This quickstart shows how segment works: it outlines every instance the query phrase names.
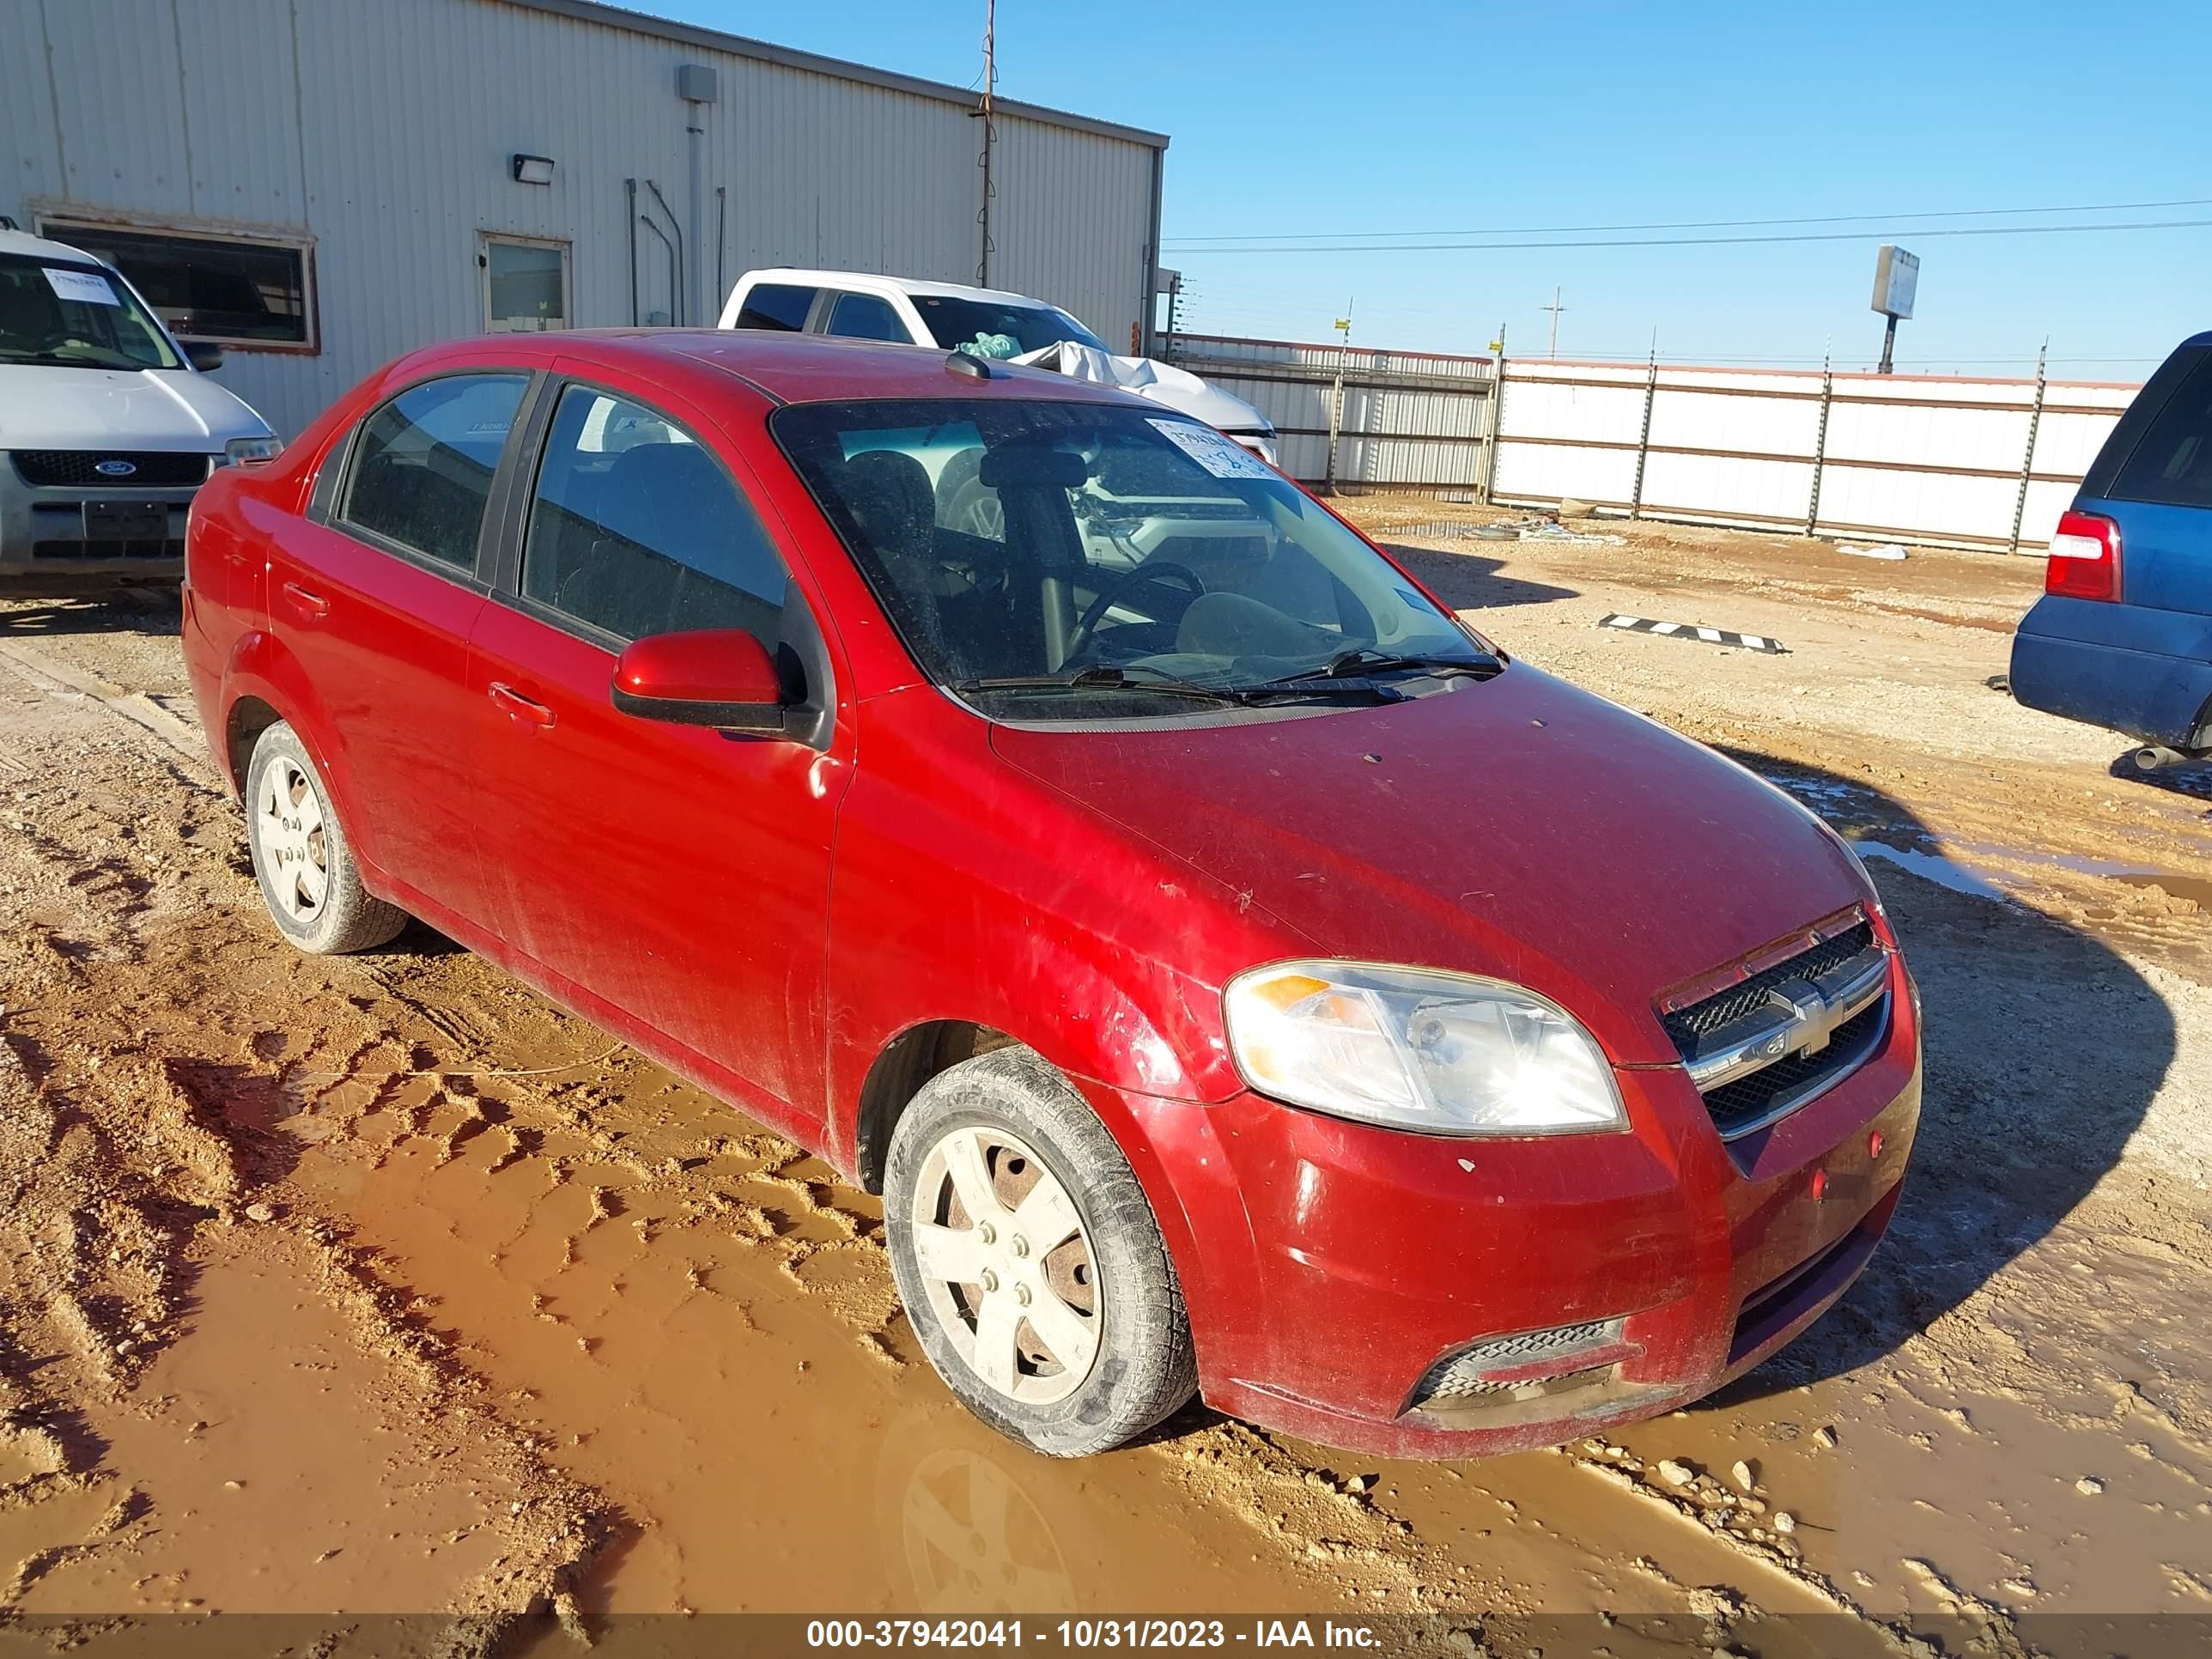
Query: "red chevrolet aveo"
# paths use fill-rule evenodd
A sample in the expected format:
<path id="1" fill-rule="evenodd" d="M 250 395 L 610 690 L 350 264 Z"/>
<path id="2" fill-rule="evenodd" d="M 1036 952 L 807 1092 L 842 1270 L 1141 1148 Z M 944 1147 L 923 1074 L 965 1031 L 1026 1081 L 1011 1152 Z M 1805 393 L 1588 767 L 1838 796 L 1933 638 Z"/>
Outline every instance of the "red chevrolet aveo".
<path id="1" fill-rule="evenodd" d="M 1112 390 L 915 348 L 721 331 L 486 338 L 408 356 L 336 404 L 274 465 L 221 471 L 196 500 L 189 535 L 185 648 L 211 748 L 244 799 L 254 866 L 276 926 L 311 952 L 375 947 L 416 915 L 881 1193 L 895 1279 L 919 1340 L 949 1388 L 994 1426 L 1048 1454 L 1097 1452 L 1145 1431 L 1189 1400 L 1343 1448 L 1455 1456 L 1536 1446 L 1681 1405 L 1759 1362 L 1826 1310 L 1866 1263 L 1896 1204 L 1921 1096 L 1917 999 L 1875 892 L 1843 842 L 1779 792 L 1709 750 L 1506 655 L 1327 508 L 1208 428 Z"/>

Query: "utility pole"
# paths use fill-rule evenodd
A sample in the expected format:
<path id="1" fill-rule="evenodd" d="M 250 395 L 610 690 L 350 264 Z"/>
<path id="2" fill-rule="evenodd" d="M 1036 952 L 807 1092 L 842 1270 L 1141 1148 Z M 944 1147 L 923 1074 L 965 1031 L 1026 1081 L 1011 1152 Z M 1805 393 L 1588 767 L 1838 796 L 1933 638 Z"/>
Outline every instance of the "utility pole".
<path id="1" fill-rule="evenodd" d="M 986 0 L 986 27 L 983 41 L 984 67 L 980 109 L 970 112 L 981 119 L 983 134 L 979 165 L 982 173 L 981 203 L 978 216 L 981 240 L 977 280 L 979 286 L 989 287 L 991 258 L 994 250 L 991 228 L 993 203 L 995 192 L 993 173 L 995 133 L 994 110 L 995 76 L 995 0 Z"/>
<path id="2" fill-rule="evenodd" d="M 1556 360 L 1558 342 L 1559 318 L 1564 308 L 1561 300 L 1561 289 L 1555 286 L 1554 300 L 1550 306 L 1540 308 L 1547 310 L 1551 313 L 1550 342 L 1549 356 Z"/>

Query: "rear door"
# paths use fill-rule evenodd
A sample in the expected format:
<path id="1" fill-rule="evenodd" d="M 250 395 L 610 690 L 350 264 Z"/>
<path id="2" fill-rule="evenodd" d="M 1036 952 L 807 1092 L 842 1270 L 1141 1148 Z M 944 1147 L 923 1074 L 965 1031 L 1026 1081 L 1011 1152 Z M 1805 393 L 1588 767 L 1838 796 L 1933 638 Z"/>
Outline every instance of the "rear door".
<path id="1" fill-rule="evenodd" d="M 486 804 L 476 830 L 498 929 L 526 977 L 534 967 L 545 988 L 785 1129 L 808 1134 L 819 1127 L 831 830 L 850 768 L 838 759 L 826 645 L 760 511 L 747 472 L 694 413 L 613 388 L 574 380 L 550 391 L 536 465 L 518 473 L 500 582 L 474 634 L 471 695 L 495 716 L 477 767 Z M 650 634 L 740 628 L 757 636 L 825 713 L 817 745 L 646 720 L 616 711 L 609 694 L 619 651 Z"/>
<path id="2" fill-rule="evenodd" d="M 465 690 L 467 642 L 488 592 L 487 509 L 531 376 L 522 370 L 477 370 L 425 379 L 372 409 L 325 468 L 308 514 L 270 542 L 265 593 L 271 629 L 302 668 L 319 705 L 316 738 L 334 769 L 356 852 L 397 888 L 392 896 L 434 922 L 477 917 L 482 896 L 471 843 L 483 800 L 465 761 L 465 734 L 480 714 Z"/>

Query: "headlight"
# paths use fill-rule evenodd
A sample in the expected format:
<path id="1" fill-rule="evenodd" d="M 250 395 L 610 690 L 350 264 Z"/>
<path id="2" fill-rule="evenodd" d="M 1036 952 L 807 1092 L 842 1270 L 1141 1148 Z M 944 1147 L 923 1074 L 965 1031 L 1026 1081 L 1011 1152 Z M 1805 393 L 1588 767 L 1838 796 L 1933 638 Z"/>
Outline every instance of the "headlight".
<path id="1" fill-rule="evenodd" d="M 273 436 L 238 438 L 228 441 L 225 447 L 225 459 L 230 465 L 256 465 L 266 463 L 277 458 L 283 451 L 282 441 Z"/>
<path id="2" fill-rule="evenodd" d="M 1224 994 L 1227 1030 L 1236 1063 L 1254 1088 L 1295 1105 L 1389 1127 L 1449 1135 L 1529 1135 L 1622 1129 L 1627 1120 L 1609 1067 L 1589 1035 L 1562 1009 L 1526 990 L 1497 981 L 1427 969 L 1310 959 L 1272 964 L 1237 976 Z"/>

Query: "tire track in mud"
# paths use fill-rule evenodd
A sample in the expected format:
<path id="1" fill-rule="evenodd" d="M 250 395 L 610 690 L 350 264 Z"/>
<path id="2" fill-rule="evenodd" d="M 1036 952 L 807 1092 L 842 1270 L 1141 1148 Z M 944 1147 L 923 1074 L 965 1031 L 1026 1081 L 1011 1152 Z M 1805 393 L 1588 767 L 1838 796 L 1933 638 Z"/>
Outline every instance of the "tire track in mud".
<path id="1" fill-rule="evenodd" d="M 0 890 L 32 923 L 0 943 L 0 1029 L 33 1095 L 82 1110 L 131 1193 L 157 1195 L 145 1239 L 120 1259 L 206 1274 L 277 1254 L 237 1240 L 280 1232 L 303 1251 L 294 1274 L 368 1360 L 392 1367 L 402 1431 L 431 1451 L 459 1444 L 435 1426 L 459 1401 L 473 1440 L 501 1447 L 533 1498 L 508 1565 L 455 1591 L 455 1607 L 509 1613 L 556 1601 L 574 1618 L 647 1607 L 909 1605 L 986 1606 L 1009 1584 L 1085 1611 L 1104 1572 L 1128 1605 L 1310 1602 L 1438 1619 L 1425 1637 L 1463 1652 L 1478 1612 L 1494 1643 L 1561 1606 L 1687 1613 L 1694 1644 L 1805 1607 L 1830 1607 L 1886 1649 L 1916 1641 L 1772 1540 L 1725 1524 L 1613 1453 L 1537 1454 L 1457 1472 L 1352 1463 L 1195 1411 L 1150 1445 L 1079 1468 L 1041 1466 L 975 1428 L 926 1374 L 891 1295 L 876 1206 L 815 1159 L 711 1103 L 477 961 L 416 931 L 384 957 L 320 961 L 294 957 L 263 924 L 231 803 L 181 777 L 143 736 L 87 736 L 88 709 L 35 745 L 66 759 L 53 781 L 7 782 Z M 146 1545 L 131 1471 L 48 1426 L 125 1408 L 192 1325 L 148 1280 L 42 1299 L 37 1320 L 0 1301 L 0 1382 L 23 1374 L 16 1353 L 79 1352 L 83 1370 L 0 1401 L 0 1542 L 14 1514 L 58 1518 L 21 1597 L 87 1582 Z M 2172 1443 L 2134 1455 L 2186 1476 L 2201 1421 L 2165 1388 L 2100 1401 Z M 1918 1600 L 1987 1626 L 2000 1652 L 2010 1618 L 1923 1561 Z M 1980 1366 L 1994 1349 L 1918 1339 L 1909 1357 L 1935 1381 L 1924 1412 L 1941 1433 L 1948 1365 Z M 2045 1413 L 2049 1366 L 2030 1321 L 1998 1381 Z M 76 1121 L 0 1158 L 5 1181 L 40 1164 Z M 54 1251 L 73 1261 L 128 1225 L 115 1218 Z M 121 1133 L 170 1099 L 155 1142 Z M 11 1247 L 0 1265 L 20 1277 L 37 1246 Z"/>

